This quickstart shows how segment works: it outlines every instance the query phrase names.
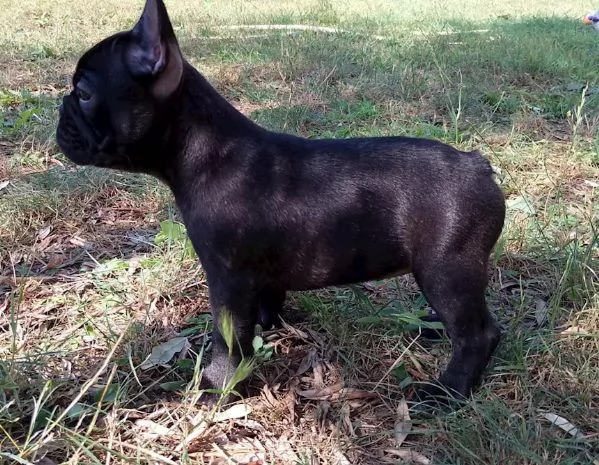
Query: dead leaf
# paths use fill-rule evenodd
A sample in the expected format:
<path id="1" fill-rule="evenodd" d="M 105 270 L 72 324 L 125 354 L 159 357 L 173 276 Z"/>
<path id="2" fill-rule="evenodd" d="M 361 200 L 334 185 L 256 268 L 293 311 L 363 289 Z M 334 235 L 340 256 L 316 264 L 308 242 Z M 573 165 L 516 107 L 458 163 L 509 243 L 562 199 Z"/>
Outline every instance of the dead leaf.
<path id="1" fill-rule="evenodd" d="M 8 180 L 0 182 L 0 191 L 7 187 L 9 185 L 9 181 Z"/>
<path id="2" fill-rule="evenodd" d="M 361 390 L 354 388 L 339 388 L 343 384 L 338 384 L 333 386 L 322 389 L 314 390 L 297 391 L 297 394 L 302 397 L 312 400 L 343 401 L 348 401 L 358 399 L 364 399 L 377 397 L 376 393 Z"/>
<path id="3" fill-rule="evenodd" d="M 344 431 L 348 436 L 353 437 L 357 437 L 351 420 L 351 406 L 349 402 L 343 404 L 339 412 L 339 416 L 341 420 L 341 425 Z"/>
<path id="4" fill-rule="evenodd" d="M 60 267 L 65 263 L 65 259 L 64 255 L 60 254 L 52 254 L 49 259 L 44 268 L 44 270 L 46 270 L 55 269 Z"/>
<path id="5" fill-rule="evenodd" d="M 431 461 L 425 456 L 417 452 L 410 449 L 402 449 L 398 450 L 394 449 L 389 449 L 384 451 L 396 456 L 403 460 L 415 463 L 421 465 L 430 465 Z"/>
<path id="6" fill-rule="evenodd" d="M 313 330 L 307 327 L 307 331 L 309 335 L 316 345 L 322 348 L 323 348 L 327 347 L 327 343 L 321 336 L 318 332 Z"/>
<path id="7" fill-rule="evenodd" d="M 549 421 L 554 425 L 557 426 L 570 435 L 578 440 L 584 436 L 574 425 L 564 418 L 560 416 L 553 413 L 543 413 L 541 416 Z"/>
<path id="8" fill-rule="evenodd" d="M 351 465 L 351 463 L 343 453 L 339 450 L 337 446 L 334 446 L 333 454 L 334 454 L 335 463 L 338 465 Z"/>
<path id="9" fill-rule="evenodd" d="M 213 450 L 217 452 L 219 457 L 227 458 L 227 461 L 222 463 L 245 465 L 265 465 L 264 458 L 266 454 L 266 449 L 262 443 L 256 438 L 242 438 L 235 441 L 220 442 L 217 440 L 212 443 Z"/>
<path id="10" fill-rule="evenodd" d="M 325 401 L 319 403 L 315 413 L 316 420 L 318 428 L 321 433 L 324 433 L 327 423 L 327 417 L 329 413 L 330 409 L 330 403 Z"/>
<path id="11" fill-rule="evenodd" d="M 403 399 L 400 403 L 397 408 L 397 415 L 394 427 L 394 435 L 397 447 L 400 448 L 403 443 L 408 436 L 411 430 L 412 426 L 412 422 L 409 413 L 409 408 L 405 399 Z"/>
<path id="12" fill-rule="evenodd" d="M 146 430 L 148 434 L 146 435 L 151 438 L 155 438 L 172 434 L 172 431 L 168 428 L 153 421 L 145 419 L 139 419 L 134 423 L 138 426 Z"/>
<path id="13" fill-rule="evenodd" d="M 38 239 L 41 240 L 45 239 L 50 233 L 51 231 L 51 226 L 46 226 L 38 231 L 37 236 Z"/>
<path id="14" fill-rule="evenodd" d="M 548 310 L 547 305 L 545 301 L 541 299 L 537 299 L 536 302 L 535 318 L 538 326 L 543 326 L 547 321 Z"/>
<path id="15" fill-rule="evenodd" d="M 246 429 L 248 429 L 256 431 L 263 434 L 267 434 L 267 431 L 265 427 L 260 423 L 254 420 L 248 419 L 243 419 L 241 420 L 237 420 L 236 419 L 235 424 Z"/>
<path id="16" fill-rule="evenodd" d="M 274 407 L 278 404 L 277 400 L 268 385 L 265 384 L 262 389 L 261 391 L 261 395 L 264 400 L 270 407 Z"/>
<path id="17" fill-rule="evenodd" d="M 290 325 L 283 320 L 281 320 L 282 326 L 283 329 L 289 332 L 299 338 L 307 341 L 309 338 L 308 334 Z"/>
<path id="18" fill-rule="evenodd" d="M 312 385 L 317 388 L 320 389 L 326 386 L 325 381 L 325 370 L 323 360 L 315 361 L 312 365 L 313 371 L 313 378 Z"/>
<path id="19" fill-rule="evenodd" d="M 182 439 L 179 444 L 175 449 L 175 451 L 179 452 L 181 451 L 196 439 L 204 434 L 210 425 L 209 421 L 202 421 L 204 420 L 198 422 L 194 428 L 189 435 Z"/>
<path id="20" fill-rule="evenodd" d="M 312 367 L 313 367 L 317 359 L 317 349 L 311 348 L 308 353 L 303 359 L 294 376 L 299 376 L 303 374 L 307 371 Z"/>
<path id="21" fill-rule="evenodd" d="M 186 351 L 191 346 L 187 338 L 188 337 L 176 337 L 153 348 L 151 353 L 147 359 L 140 365 L 140 370 L 146 370 L 156 366 L 162 366 L 168 364 L 177 352 Z"/>
<path id="22" fill-rule="evenodd" d="M 252 407 L 248 404 L 237 404 L 224 411 L 216 413 L 213 418 L 213 422 L 221 422 L 230 420 L 235 419 L 245 418 L 253 411 Z"/>
<path id="23" fill-rule="evenodd" d="M 559 333 L 561 335 L 583 334 L 587 332 L 582 328 L 578 326 L 570 326 L 564 330 Z"/>
<path id="24" fill-rule="evenodd" d="M 299 384 L 299 378 L 292 378 L 289 384 L 289 389 L 285 395 L 283 400 L 289 412 L 289 418 L 292 424 L 295 423 L 295 408 L 297 404 L 296 391 Z"/>
<path id="25" fill-rule="evenodd" d="M 265 438 L 264 441 L 265 448 L 272 453 L 282 461 L 278 463 L 300 463 L 300 458 L 296 454 L 287 436 L 284 433 L 279 439 L 275 439 Z"/>
<path id="26" fill-rule="evenodd" d="M 342 383 L 337 383 L 337 384 L 323 388 L 306 390 L 298 390 L 297 393 L 302 397 L 314 400 L 328 400 L 328 396 L 329 397 L 339 392 L 343 388 L 344 384 Z"/>
<path id="27" fill-rule="evenodd" d="M 83 247 L 86 245 L 86 241 L 80 237 L 79 236 L 75 236 L 71 238 L 70 237 L 69 242 L 72 244 L 76 246 Z"/>

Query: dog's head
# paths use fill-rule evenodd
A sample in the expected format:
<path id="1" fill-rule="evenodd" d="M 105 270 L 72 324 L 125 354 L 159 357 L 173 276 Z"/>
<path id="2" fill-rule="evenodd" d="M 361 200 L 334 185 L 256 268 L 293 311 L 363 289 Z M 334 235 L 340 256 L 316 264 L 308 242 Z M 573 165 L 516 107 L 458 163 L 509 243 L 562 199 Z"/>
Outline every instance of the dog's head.
<path id="1" fill-rule="evenodd" d="M 116 34 L 95 45 L 80 58 L 72 81 L 73 89 L 63 100 L 57 132 L 57 141 L 64 154 L 75 163 L 83 165 L 92 165 L 136 171 L 153 171 L 158 162 L 159 147 L 166 136 L 165 131 L 172 113 L 173 100 L 179 89 L 182 77 L 184 62 L 165 7 L 162 0 L 147 0 L 142 16 L 132 30 Z"/>

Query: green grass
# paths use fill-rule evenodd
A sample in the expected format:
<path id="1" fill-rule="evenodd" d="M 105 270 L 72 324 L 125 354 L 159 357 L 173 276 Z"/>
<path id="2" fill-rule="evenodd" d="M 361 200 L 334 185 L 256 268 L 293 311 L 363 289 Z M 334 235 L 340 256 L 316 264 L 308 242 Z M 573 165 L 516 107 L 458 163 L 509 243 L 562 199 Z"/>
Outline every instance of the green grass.
<path id="1" fill-rule="evenodd" d="M 202 416 L 196 403 L 204 337 L 209 326 L 207 288 L 168 191 L 154 179 L 73 166 L 56 148 L 54 136 L 60 94 L 67 90 L 77 57 L 90 45 L 109 34 L 133 25 L 142 2 L 0 1 L 0 264 L 0 463 L 35 463 L 44 456 L 51 463 L 205 463 L 224 454 L 240 459 L 263 448 L 269 463 L 339 463 L 343 455 L 353 463 L 396 463 L 411 450 L 435 464 L 587 464 L 599 461 L 599 283 L 599 71 L 596 65 L 597 33 L 579 22 L 590 6 L 582 2 L 423 2 L 404 5 L 391 1 L 166 1 L 185 54 L 238 109 L 266 127 L 316 138 L 403 134 L 440 139 L 464 149 L 478 148 L 492 161 L 509 206 L 506 226 L 492 257 L 488 302 L 504 329 L 504 337 L 481 387 L 459 412 L 413 417 L 409 437 L 399 445 L 394 432 L 402 397 L 417 382 L 432 378 L 448 359 L 449 341 L 426 342 L 418 338 L 414 318 L 427 304 L 410 277 L 345 288 L 293 294 L 288 305 L 289 325 L 279 331 L 262 333 L 257 345 L 260 364 L 249 380 L 249 417 L 226 421 Z M 160 367 L 139 369 L 154 348 L 178 335 L 188 337 L 188 349 Z M 228 26 L 265 24 L 337 27 L 338 32 L 241 29 Z M 570 421 L 581 433 L 571 435 L 547 419 L 551 413 Z"/>

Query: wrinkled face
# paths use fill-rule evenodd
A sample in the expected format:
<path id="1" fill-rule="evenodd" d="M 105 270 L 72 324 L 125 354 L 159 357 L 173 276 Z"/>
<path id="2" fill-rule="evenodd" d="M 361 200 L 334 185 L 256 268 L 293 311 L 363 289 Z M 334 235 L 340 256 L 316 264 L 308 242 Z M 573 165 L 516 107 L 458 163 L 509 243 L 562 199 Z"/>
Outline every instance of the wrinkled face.
<path id="1" fill-rule="evenodd" d="M 91 165 L 135 171 L 151 171 L 152 154 L 156 152 L 163 128 L 156 123 L 163 119 L 163 111 L 179 85 L 182 72 L 182 58 L 165 8 L 161 0 L 147 0 L 144 11 L 138 23 L 131 31 L 118 33 L 102 41 L 90 49 L 80 58 L 72 82 L 73 90 L 63 98 L 57 132 L 57 143 L 68 158 L 79 165 Z"/>
<path id="2" fill-rule="evenodd" d="M 57 142 L 67 157 L 77 164 L 101 166 L 126 169 L 131 168 L 132 157 L 136 146 L 141 145 L 151 127 L 155 110 L 155 100 L 141 79 L 136 79 L 128 68 L 124 58 L 129 40 L 126 32 L 109 38 L 98 44 L 82 56 L 78 64 L 72 81 L 73 89 L 70 94 L 64 97 L 57 132 Z"/>

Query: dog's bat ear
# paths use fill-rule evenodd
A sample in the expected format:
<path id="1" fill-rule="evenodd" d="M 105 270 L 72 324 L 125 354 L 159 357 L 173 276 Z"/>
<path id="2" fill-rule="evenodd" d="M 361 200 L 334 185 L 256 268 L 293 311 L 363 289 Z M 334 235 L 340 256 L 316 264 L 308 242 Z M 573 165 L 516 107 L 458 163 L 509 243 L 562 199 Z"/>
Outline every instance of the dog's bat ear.
<path id="1" fill-rule="evenodd" d="M 156 97 L 166 98 L 177 88 L 180 82 L 183 68 L 183 60 L 176 37 L 165 6 L 162 0 L 147 0 L 142 14 L 138 22 L 130 32 L 131 41 L 126 53 L 126 61 L 131 72 L 135 77 L 154 78 L 152 85 L 152 90 Z"/>

